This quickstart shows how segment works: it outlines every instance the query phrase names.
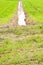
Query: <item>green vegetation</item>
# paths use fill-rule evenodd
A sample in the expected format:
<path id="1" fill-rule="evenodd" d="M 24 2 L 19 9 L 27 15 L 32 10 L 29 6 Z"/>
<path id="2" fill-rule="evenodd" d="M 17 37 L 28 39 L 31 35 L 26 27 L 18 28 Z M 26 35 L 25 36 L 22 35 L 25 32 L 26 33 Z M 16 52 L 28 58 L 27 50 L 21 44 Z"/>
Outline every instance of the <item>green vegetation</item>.
<path id="1" fill-rule="evenodd" d="M 31 19 L 35 21 L 36 22 L 38 22 L 43 23 L 43 0 L 21 0 L 23 1 L 23 5 L 25 9 L 26 13 L 27 12 Z"/>
<path id="2" fill-rule="evenodd" d="M 40 26 L 31 26 L 23 27 L 11 28 L 3 30 L 4 29 L 0 29 L 0 65 L 33 65 L 31 64 L 36 65 L 43 65 L 43 25 L 38 25 Z M 3 33 L 3 34 L 2 35 L 2 33 Z"/>
<path id="3" fill-rule="evenodd" d="M 14 1 L 10 0 L 3 0 L 5 1 L 1 0 L 0 1 L 0 24 L 5 24 L 9 22 L 11 21 L 9 20 L 13 17 L 11 16 L 15 14 L 17 10 L 18 0 L 12 0 Z"/>
<path id="4" fill-rule="evenodd" d="M 42 62 L 43 64 L 43 55 L 42 51 L 43 51 L 41 48 L 41 47 L 43 44 L 43 42 L 40 36 L 35 36 L 31 36 L 31 38 L 29 37 L 24 40 L 19 40 L 15 42 L 14 42 L 10 40 L 5 40 L 2 42 L 0 44 L 1 48 L 0 46 L 0 56 L 1 54 L 0 59 L 0 65 L 32 65 L 33 62 L 35 65 L 37 64 L 38 65 L 43 65 Z M 37 37 L 38 40 L 36 41 L 37 42 L 33 41 L 33 38 L 35 41 Z M 40 40 L 39 41 L 38 37 L 41 39 L 41 43 L 39 42 Z M 29 40 L 29 38 L 30 38 L 30 39 Z"/>
<path id="5" fill-rule="evenodd" d="M 31 25 L 21 26 L 13 27 L 9 27 L 5 28 L 7 27 L 3 27 L 1 28 L 0 26 L 0 65 L 43 65 L 43 24 L 39 24 L 41 25 L 37 24 L 35 25 Z M 43 4 L 42 6 L 43 2 L 43 1 L 39 0 L 22 0 L 24 8 L 27 14 L 30 14 L 28 15 L 32 18 L 30 19 L 35 19 L 36 23 L 38 20 L 38 22 L 43 23 Z M 3 0 L 5 1 L 1 0 L 0 1 L 0 24 L 7 24 L 12 16 L 17 10 L 18 0 Z"/>

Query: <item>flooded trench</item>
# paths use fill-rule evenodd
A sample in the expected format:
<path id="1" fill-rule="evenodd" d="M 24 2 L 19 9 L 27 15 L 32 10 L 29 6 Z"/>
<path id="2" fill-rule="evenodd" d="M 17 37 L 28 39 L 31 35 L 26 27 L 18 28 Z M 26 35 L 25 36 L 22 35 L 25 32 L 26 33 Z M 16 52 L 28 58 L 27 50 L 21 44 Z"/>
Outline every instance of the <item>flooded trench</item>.
<path id="1" fill-rule="evenodd" d="M 18 25 L 23 26 L 21 25 L 26 26 L 25 18 L 25 14 L 22 6 L 22 1 L 20 0 L 18 6 Z"/>

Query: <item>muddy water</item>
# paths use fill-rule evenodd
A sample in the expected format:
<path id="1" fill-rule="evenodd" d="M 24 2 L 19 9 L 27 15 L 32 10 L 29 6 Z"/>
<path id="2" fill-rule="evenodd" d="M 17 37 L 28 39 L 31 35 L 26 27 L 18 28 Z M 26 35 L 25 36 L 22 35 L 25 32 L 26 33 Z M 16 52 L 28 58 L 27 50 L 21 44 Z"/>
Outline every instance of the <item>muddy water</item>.
<path id="1" fill-rule="evenodd" d="M 25 16 L 22 5 L 22 1 L 19 1 L 18 10 L 18 25 L 22 26 L 22 25 L 26 26 L 25 20 Z"/>

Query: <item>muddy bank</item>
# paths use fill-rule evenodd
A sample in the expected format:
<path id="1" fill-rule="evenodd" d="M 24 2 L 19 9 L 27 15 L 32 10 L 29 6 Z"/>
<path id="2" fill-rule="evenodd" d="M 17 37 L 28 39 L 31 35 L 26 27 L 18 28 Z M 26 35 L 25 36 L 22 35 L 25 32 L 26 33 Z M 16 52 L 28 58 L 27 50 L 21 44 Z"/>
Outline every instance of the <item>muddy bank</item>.
<path id="1" fill-rule="evenodd" d="M 31 19 L 27 12 L 24 10 L 25 14 L 25 17 L 26 25 L 38 25 L 38 23 L 36 21 L 32 20 Z"/>
<path id="2" fill-rule="evenodd" d="M 17 27 L 18 23 L 17 20 L 18 22 L 18 16 L 17 11 L 11 19 L 9 25 L 9 27 Z"/>
<path id="3" fill-rule="evenodd" d="M 29 25 L 37 25 L 37 23 L 36 22 L 31 20 L 27 13 L 25 13 L 26 17 L 25 21 L 26 19 L 26 24 Z"/>

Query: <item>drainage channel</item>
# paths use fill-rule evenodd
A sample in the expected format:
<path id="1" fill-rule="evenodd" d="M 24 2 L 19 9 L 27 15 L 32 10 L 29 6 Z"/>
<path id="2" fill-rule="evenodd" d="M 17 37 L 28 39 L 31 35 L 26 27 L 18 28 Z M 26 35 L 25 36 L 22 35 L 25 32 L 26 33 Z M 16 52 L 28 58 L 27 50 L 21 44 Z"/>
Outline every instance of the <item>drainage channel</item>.
<path id="1" fill-rule="evenodd" d="M 22 5 L 22 1 L 20 0 L 18 6 L 18 25 L 23 26 L 21 25 L 26 26 L 25 17 L 24 11 Z"/>

